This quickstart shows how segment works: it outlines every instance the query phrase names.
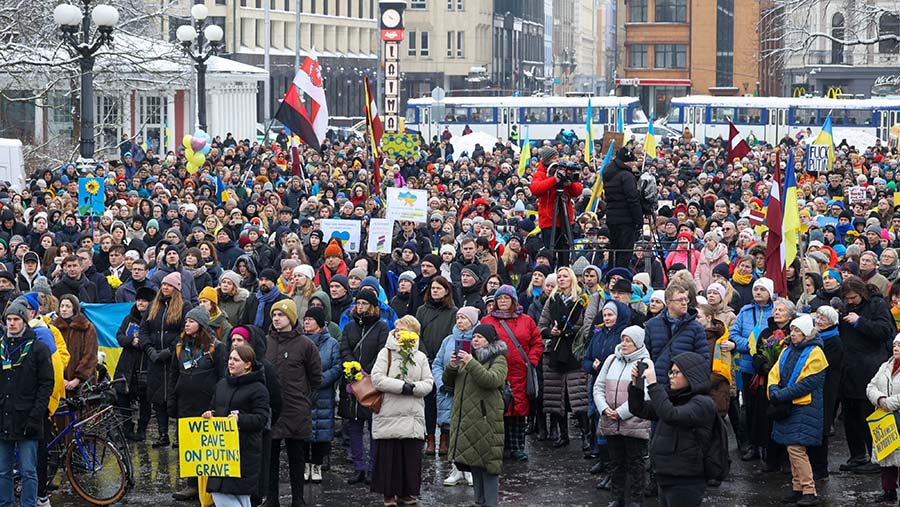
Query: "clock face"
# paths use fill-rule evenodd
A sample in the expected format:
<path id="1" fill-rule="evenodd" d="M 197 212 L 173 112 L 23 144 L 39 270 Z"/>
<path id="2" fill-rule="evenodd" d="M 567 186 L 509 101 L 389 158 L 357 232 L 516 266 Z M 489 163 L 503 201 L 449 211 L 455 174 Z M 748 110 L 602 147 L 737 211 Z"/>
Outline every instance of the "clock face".
<path id="1" fill-rule="evenodd" d="M 383 25 L 387 28 L 393 28 L 397 27 L 401 23 L 401 18 L 400 13 L 395 9 L 388 9 L 383 12 L 382 17 L 382 21 Z"/>

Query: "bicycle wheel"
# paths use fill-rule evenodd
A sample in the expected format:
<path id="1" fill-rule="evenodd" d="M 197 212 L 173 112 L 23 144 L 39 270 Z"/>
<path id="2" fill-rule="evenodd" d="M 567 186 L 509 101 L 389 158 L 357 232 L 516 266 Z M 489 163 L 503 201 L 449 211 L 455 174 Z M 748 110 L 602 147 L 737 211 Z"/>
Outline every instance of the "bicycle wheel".
<path id="1" fill-rule="evenodd" d="M 108 505 L 118 501 L 123 497 L 126 491 L 127 479 L 127 468 L 120 454 L 113 445 L 101 437 L 88 435 L 82 435 L 80 439 L 80 447 L 77 439 L 72 441 L 67 450 L 65 460 L 65 467 L 68 479 L 76 493 L 87 501 L 95 505 Z"/>

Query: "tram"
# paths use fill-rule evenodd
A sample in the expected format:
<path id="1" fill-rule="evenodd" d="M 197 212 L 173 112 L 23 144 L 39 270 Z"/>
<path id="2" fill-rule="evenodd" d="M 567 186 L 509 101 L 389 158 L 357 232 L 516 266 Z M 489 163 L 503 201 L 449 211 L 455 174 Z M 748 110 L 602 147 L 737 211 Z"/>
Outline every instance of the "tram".
<path id="1" fill-rule="evenodd" d="M 525 97 L 474 97 L 447 97 L 438 104 L 430 97 L 407 100 L 406 129 L 420 133 L 426 140 L 440 135 L 446 126 L 455 137 L 461 135 L 467 125 L 474 131 L 484 132 L 502 139 L 508 139 L 515 126 L 520 140 L 524 138 L 527 130 L 530 140 L 537 141 L 555 138 L 561 129 L 574 131 L 579 140 L 586 137 L 586 117 L 589 99 L 591 104 L 595 139 L 602 138 L 603 132 L 616 130 L 617 112 L 621 107 L 624 117 L 624 125 L 646 123 L 647 119 L 637 98 L 608 96 L 582 97 L 531 96 Z"/>

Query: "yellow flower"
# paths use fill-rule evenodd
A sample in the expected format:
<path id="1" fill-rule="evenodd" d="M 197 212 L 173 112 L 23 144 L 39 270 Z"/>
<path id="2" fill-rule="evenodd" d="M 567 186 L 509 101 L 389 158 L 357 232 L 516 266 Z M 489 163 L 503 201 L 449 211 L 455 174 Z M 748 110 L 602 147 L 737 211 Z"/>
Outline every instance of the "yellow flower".
<path id="1" fill-rule="evenodd" d="M 94 179 L 90 179 L 85 185 L 85 190 L 91 195 L 95 195 L 98 193 L 100 186 L 98 182 Z"/>
<path id="2" fill-rule="evenodd" d="M 363 379 L 363 374 L 361 373 L 357 373 L 354 378 L 358 381 Z"/>
<path id="3" fill-rule="evenodd" d="M 106 278 L 111 288 L 114 290 L 121 286 L 122 282 L 117 276 L 113 275 L 108 275 Z"/>

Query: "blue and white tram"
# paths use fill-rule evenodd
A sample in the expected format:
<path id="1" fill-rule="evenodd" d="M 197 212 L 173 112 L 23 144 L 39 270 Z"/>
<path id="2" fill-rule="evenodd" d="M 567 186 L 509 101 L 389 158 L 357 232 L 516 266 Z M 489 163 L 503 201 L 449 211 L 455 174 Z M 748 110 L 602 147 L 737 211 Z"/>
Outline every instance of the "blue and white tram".
<path id="1" fill-rule="evenodd" d="M 830 112 L 835 144 L 845 140 L 851 145 L 862 146 L 873 146 L 875 139 L 888 140 L 890 127 L 900 121 L 900 99 L 846 99 L 812 98 L 687 96 L 672 99 L 667 121 L 668 126 L 679 131 L 687 126 L 698 139 L 721 137 L 726 140 L 729 135 L 729 120 L 733 122 L 743 136 L 755 135 L 759 140 L 774 144 L 788 134 L 794 137 L 800 132 L 810 128 L 815 136 Z"/>
<path id="2" fill-rule="evenodd" d="M 427 140 L 440 135 L 446 126 L 454 136 L 461 135 L 467 124 L 473 131 L 480 131 L 504 139 L 509 137 L 513 127 L 517 128 L 520 140 L 524 139 L 527 128 L 531 140 L 554 139 L 561 129 L 573 130 L 580 140 L 585 138 L 588 97 L 537 96 L 533 97 L 447 97 L 441 103 L 444 112 L 436 119 L 434 115 L 435 102 L 431 97 L 410 99 L 407 104 L 406 129 L 419 131 Z M 647 119 L 636 97 L 590 97 L 595 138 L 599 139 L 606 130 L 615 130 L 617 108 L 622 107 L 625 125 L 633 123 L 646 123 Z"/>

